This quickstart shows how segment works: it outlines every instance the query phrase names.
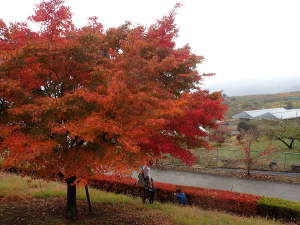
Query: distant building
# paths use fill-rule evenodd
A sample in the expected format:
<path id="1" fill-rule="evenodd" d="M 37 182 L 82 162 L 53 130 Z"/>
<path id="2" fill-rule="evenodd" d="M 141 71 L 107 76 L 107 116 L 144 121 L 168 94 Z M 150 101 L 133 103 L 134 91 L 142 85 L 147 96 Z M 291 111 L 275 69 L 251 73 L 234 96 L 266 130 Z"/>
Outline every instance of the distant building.
<path id="1" fill-rule="evenodd" d="M 253 110 L 248 111 L 244 111 L 240 113 L 233 115 L 232 118 L 237 119 L 258 119 L 255 117 L 258 117 L 267 113 L 282 113 L 286 111 L 288 111 L 284 108 L 273 108 L 269 109 Z"/>
<path id="2" fill-rule="evenodd" d="M 264 114 L 257 117 L 255 118 L 258 119 L 275 120 L 281 120 L 292 119 L 299 118 L 300 116 L 300 109 L 291 109 L 283 112 L 270 113 L 270 112 Z"/>

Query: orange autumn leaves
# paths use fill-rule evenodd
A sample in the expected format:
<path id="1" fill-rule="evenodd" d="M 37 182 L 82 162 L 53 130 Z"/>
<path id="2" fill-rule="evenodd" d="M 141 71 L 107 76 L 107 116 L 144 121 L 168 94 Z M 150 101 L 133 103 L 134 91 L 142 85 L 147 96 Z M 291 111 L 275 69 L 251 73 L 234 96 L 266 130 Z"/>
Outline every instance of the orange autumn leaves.
<path id="1" fill-rule="evenodd" d="M 196 65 L 202 62 L 203 58 L 192 53 L 188 45 L 178 49 L 174 44 L 178 29 L 174 22 L 176 11 L 172 10 L 169 14 L 148 28 L 127 23 L 121 26 L 105 30 L 95 17 L 91 17 L 87 26 L 80 28 L 74 26 L 69 8 L 65 6 L 63 0 L 43 1 L 36 6 L 35 13 L 30 19 L 41 27 L 39 31 L 33 31 L 25 23 L 8 25 L 1 21 L 0 28 L 0 93 L 1 115 L 0 124 L 1 150 L 6 166 L 17 166 L 36 170 L 38 175 L 47 177 L 59 172 L 80 178 L 86 178 L 95 173 L 101 173 L 109 171 L 124 171 L 136 168 L 149 159 L 159 158 L 164 154 L 170 154 L 181 159 L 187 163 L 192 163 L 194 158 L 189 149 L 196 147 L 209 146 L 205 138 L 207 134 L 200 130 L 199 126 L 213 129 L 217 126 L 216 121 L 222 119 L 225 108 L 219 93 L 210 93 L 199 88 L 202 77 L 196 69 Z M 24 35 L 18 35 L 25 30 Z"/>

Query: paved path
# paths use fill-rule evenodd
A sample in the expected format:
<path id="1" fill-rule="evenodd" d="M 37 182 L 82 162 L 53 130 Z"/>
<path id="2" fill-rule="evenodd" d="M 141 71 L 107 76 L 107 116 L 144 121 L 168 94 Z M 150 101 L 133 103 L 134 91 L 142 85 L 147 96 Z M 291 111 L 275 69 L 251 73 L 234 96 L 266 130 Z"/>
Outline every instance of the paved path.
<path id="1" fill-rule="evenodd" d="M 196 173 L 167 170 L 152 169 L 151 171 L 154 181 L 182 185 L 200 187 L 215 189 L 226 190 L 243 193 L 247 193 L 259 195 L 290 200 L 300 202 L 300 185 L 296 184 L 291 184 L 278 182 L 264 181 L 250 180 L 231 177 L 212 175 Z M 136 173 L 134 176 L 136 177 Z"/>

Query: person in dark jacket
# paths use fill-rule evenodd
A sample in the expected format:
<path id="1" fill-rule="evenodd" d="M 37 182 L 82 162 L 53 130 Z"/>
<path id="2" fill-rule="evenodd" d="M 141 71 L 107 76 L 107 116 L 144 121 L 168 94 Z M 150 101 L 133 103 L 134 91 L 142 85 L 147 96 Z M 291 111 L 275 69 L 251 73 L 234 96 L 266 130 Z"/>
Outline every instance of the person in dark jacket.
<path id="1" fill-rule="evenodd" d="M 181 205 L 186 205 L 188 204 L 186 196 L 184 192 L 182 192 L 180 188 L 177 188 L 175 193 L 174 194 L 176 198 L 177 203 Z"/>

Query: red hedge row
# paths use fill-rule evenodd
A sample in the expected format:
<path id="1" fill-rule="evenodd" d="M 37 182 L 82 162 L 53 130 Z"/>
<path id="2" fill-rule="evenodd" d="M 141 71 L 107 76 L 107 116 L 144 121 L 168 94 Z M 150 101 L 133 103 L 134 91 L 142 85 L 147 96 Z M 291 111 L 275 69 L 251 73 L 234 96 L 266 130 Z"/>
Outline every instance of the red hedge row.
<path id="1" fill-rule="evenodd" d="M 156 200 L 163 202 L 169 202 L 174 200 L 174 194 L 176 187 L 180 187 L 182 191 L 186 193 L 189 203 L 193 205 L 199 206 L 203 208 L 217 209 L 237 213 L 243 215 L 257 215 L 257 201 L 262 197 L 254 195 L 238 193 L 234 192 L 210 189 L 175 185 L 163 183 L 155 182 L 154 185 L 156 189 Z M 107 191 L 117 193 L 129 194 L 135 196 L 139 196 L 142 191 L 141 187 L 135 185 L 136 181 L 135 179 L 126 177 L 104 176 L 97 175 L 88 182 L 93 187 Z"/>

